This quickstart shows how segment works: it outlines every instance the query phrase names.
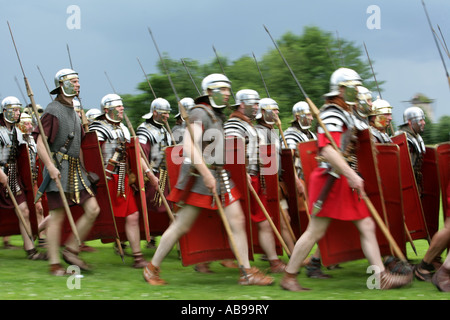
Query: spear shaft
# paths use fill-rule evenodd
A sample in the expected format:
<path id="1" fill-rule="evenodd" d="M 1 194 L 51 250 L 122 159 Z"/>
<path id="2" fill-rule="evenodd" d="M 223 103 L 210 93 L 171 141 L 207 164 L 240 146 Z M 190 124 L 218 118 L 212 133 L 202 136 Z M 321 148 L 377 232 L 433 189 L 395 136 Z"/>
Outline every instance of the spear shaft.
<path id="1" fill-rule="evenodd" d="M 433 37 L 434 40 L 440 56 L 441 60 L 443 64 L 449 85 L 450 87 L 450 78 L 445 62 L 436 37 L 435 32 L 432 26 L 431 21 L 429 16 L 425 5 L 424 0 L 422 0 L 422 4 L 427 18 L 428 23 L 432 33 Z"/>

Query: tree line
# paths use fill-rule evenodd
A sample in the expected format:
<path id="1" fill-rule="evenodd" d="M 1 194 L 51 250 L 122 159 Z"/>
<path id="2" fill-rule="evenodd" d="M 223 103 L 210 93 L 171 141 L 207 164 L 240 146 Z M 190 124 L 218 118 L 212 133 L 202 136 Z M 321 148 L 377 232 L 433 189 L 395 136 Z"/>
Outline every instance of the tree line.
<path id="1" fill-rule="evenodd" d="M 188 58 L 179 61 L 171 59 L 167 53 L 163 53 L 163 58 L 178 95 L 180 99 L 187 97 L 196 98 L 201 90 L 201 81 L 207 75 L 213 73 L 224 73 L 232 82 L 233 94 L 241 89 L 250 88 L 259 92 L 261 98 L 269 97 L 277 101 L 280 108 L 280 117 L 283 129 L 288 127 L 292 118 L 292 106 L 299 101 L 305 99 L 275 48 L 268 51 L 260 58 L 256 59 L 252 53 L 247 53 L 234 61 L 218 54 L 210 61 L 203 64 L 196 60 Z M 375 82 L 370 64 L 364 51 L 353 42 L 340 38 L 315 26 L 306 26 L 300 36 L 289 31 L 276 41 L 280 49 L 311 100 L 319 107 L 323 104 L 323 94 L 329 91 L 331 74 L 339 67 L 347 67 L 355 70 L 364 80 L 364 86 L 373 92 L 375 98 L 380 87 L 381 92 L 384 81 Z M 160 60 L 157 64 L 158 73 L 147 75 L 152 89 L 146 81 L 138 83 L 136 88 L 143 93 L 135 95 L 123 94 L 122 97 L 127 108 L 127 113 L 133 125 L 137 127 L 142 121 L 141 116 L 149 111 L 151 102 L 156 96 L 167 99 L 172 107 L 174 115 L 178 112 L 178 103 Z M 434 144 L 450 140 L 450 116 L 442 116 L 435 124 L 428 121 L 423 137 L 426 144 Z M 169 122 L 172 127 L 175 120 L 171 117 Z M 231 104 L 235 103 L 232 97 Z"/>

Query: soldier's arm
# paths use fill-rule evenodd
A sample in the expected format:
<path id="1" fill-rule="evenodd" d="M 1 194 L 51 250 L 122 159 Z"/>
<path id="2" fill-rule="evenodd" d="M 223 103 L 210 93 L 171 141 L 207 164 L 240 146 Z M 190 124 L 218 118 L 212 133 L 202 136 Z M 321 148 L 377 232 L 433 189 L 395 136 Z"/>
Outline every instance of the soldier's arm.
<path id="1" fill-rule="evenodd" d="M 149 180 L 151 185 L 156 188 L 157 187 L 159 183 L 159 179 L 155 176 L 151 168 L 147 166 L 147 163 L 141 154 L 140 162 L 141 160 L 141 167 L 144 173 L 144 175 L 146 175 Z"/>
<path id="2" fill-rule="evenodd" d="M 50 177 L 54 180 L 61 177 L 59 170 L 57 169 L 52 160 L 47 152 L 45 145 L 42 139 L 42 135 L 39 135 L 37 139 L 37 148 L 38 154 L 41 160 L 49 173 Z"/>

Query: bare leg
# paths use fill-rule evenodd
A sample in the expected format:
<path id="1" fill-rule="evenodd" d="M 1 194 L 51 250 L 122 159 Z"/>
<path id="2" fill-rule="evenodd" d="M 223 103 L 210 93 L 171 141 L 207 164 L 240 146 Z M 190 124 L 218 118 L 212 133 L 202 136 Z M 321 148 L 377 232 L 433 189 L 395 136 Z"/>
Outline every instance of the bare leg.
<path id="1" fill-rule="evenodd" d="M 90 231 L 97 217 L 100 212 L 100 208 L 95 197 L 91 197 L 83 203 L 84 214 L 77 220 L 76 225 L 77 230 L 81 241 L 83 241 L 86 237 Z M 65 245 L 77 253 L 79 250 L 79 244 L 72 233 L 67 240 Z"/>
<path id="2" fill-rule="evenodd" d="M 176 243 L 184 234 L 188 232 L 198 216 L 200 212 L 200 208 L 194 207 L 195 206 L 186 205 L 178 211 L 177 216 L 174 222 L 172 222 L 168 228 L 161 237 L 159 246 L 153 256 L 151 262 L 153 266 L 158 267 L 160 266 L 163 260 L 172 249 Z"/>
<path id="3" fill-rule="evenodd" d="M 361 247 L 365 256 L 371 265 L 377 265 L 380 269 L 380 273 L 384 271 L 385 267 L 382 261 L 379 247 L 375 231 L 375 223 L 371 217 L 359 220 L 353 222 L 359 231 L 360 235 Z"/>
<path id="4" fill-rule="evenodd" d="M 289 262 L 286 268 L 286 271 L 293 274 L 296 274 L 300 268 L 301 265 L 312 249 L 316 242 L 317 242 L 322 238 L 326 231 L 332 219 L 326 218 L 316 217 L 312 217 L 306 231 L 305 231 L 297 242 Z"/>

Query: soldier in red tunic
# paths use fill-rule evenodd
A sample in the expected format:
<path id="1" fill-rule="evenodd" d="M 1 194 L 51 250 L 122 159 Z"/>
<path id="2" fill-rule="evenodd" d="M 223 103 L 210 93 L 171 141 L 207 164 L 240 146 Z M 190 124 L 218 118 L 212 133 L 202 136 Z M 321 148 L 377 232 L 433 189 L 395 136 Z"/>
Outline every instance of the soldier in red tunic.
<path id="1" fill-rule="evenodd" d="M 399 275 L 388 272 L 383 264 L 375 231 L 375 224 L 364 201 L 360 200 L 361 195 L 365 196 L 364 189 L 364 181 L 353 168 L 357 168 L 356 156 L 350 153 L 355 149 L 351 147 L 355 142 L 356 130 L 367 129 L 367 124 L 358 119 L 354 111 L 356 107 L 357 87 L 362 85 L 360 76 L 353 70 L 346 68 L 340 68 L 332 74 L 330 84 L 331 92 L 325 95 L 326 103 L 321 109 L 320 117 L 337 145 L 345 155 L 345 160 L 338 151 L 333 148 L 322 127 L 318 128 L 318 140 L 319 154 L 323 160 L 310 176 L 309 189 L 309 205 L 312 216 L 307 228 L 296 244 L 284 276 L 280 284 L 282 288 L 291 291 L 300 291 L 309 290 L 302 287 L 297 281 L 297 273 L 302 263 L 313 247 L 315 243 L 323 237 L 332 219 L 353 221 L 360 233 L 361 247 L 370 264 L 375 267 L 381 289 L 386 289 L 403 286 L 412 281 L 412 275 Z M 336 179 L 325 199 L 319 199 L 322 190 L 327 183 L 331 170 L 339 173 L 340 178 Z M 318 200 L 324 201 L 320 210 L 314 210 Z"/>
<path id="2" fill-rule="evenodd" d="M 244 215 L 239 200 L 240 196 L 238 190 L 230 182 L 228 173 L 223 169 L 225 159 L 217 157 L 218 149 L 224 139 L 223 130 L 224 115 L 222 110 L 227 106 L 231 91 L 231 83 L 226 76 L 219 74 L 211 74 L 202 80 L 202 87 L 204 95 L 196 99 L 197 106 L 190 110 L 189 115 L 196 145 L 200 144 L 200 148 L 193 147 L 191 137 L 188 129 L 183 140 L 183 148 L 186 159 L 182 165 L 176 186 L 169 195 L 168 200 L 176 203 L 183 198 L 184 205 L 177 213 L 177 217 L 161 237 L 160 243 L 151 261 L 144 270 L 143 274 L 146 281 L 152 285 L 163 285 L 167 283 L 159 277 L 161 262 L 181 237 L 188 232 L 203 208 L 213 210 L 218 208 L 213 195 L 216 191 L 223 202 L 225 215 L 229 222 L 238 253 L 242 260 L 244 270 L 238 282 L 243 285 L 269 285 L 273 283 L 273 279 L 265 275 L 255 267 L 251 268 L 248 257 L 248 249 Z M 190 180 L 192 169 L 200 173 L 189 190 L 185 190 Z M 207 131 L 215 136 L 208 135 L 202 135 Z M 214 156 L 211 150 L 214 146 L 216 151 Z M 204 161 L 200 160 L 204 157 Z"/>

